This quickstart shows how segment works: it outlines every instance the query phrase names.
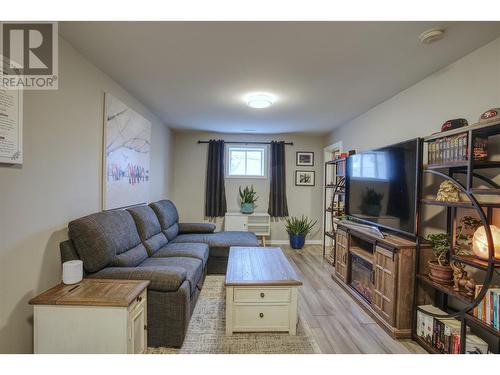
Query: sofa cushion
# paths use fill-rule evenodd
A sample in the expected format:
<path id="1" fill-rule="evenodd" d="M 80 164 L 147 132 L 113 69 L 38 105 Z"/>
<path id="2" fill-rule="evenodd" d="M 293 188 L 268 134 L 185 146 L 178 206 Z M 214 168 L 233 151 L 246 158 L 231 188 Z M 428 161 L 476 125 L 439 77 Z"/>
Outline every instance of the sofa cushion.
<path id="1" fill-rule="evenodd" d="M 142 263 L 148 256 L 145 246 L 140 242 L 138 245 L 130 249 L 126 250 L 119 254 L 116 254 L 114 258 L 110 264 L 110 266 L 117 267 L 134 267 Z"/>
<path id="2" fill-rule="evenodd" d="M 188 280 L 190 284 L 190 289 L 192 295 L 195 291 L 196 287 L 201 280 L 203 275 L 203 270 L 202 261 L 198 259 L 186 257 L 169 257 L 165 258 L 157 257 L 153 257 L 145 260 L 138 268 L 146 267 L 172 267 L 182 269 L 186 271 L 186 280 Z"/>
<path id="3" fill-rule="evenodd" d="M 98 272 L 88 275 L 89 278 L 118 279 L 150 280 L 151 284 L 148 286 L 148 290 L 152 290 L 162 292 L 173 292 L 177 291 L 186 278 L 187 274 L 186 270 L 182 267 L 168 266 L 145 266 L 143 267 L 108 267 Z"/>
<path id="4" fill-rule="evenodd" d="M 161 201 L 150 203 L 149 207 L 150 206 L 154 211 L 158 218 L 163 232 L 169 241 L 176 237 L 178 233 L 178 220 L 179 218 L 177 210 L 174 204 L 169 200 L 161 200 Z"/>
<path id="5" fill-rule="evenodd" d="M 219 232 L 207 234 L 182 234 L 177 236 L 171 243 L 200 242 L 208 244 L 210 249 L 209 253 L 210 257 L 228 257 L 229 253 L 229 248 L 233 246 L 256 247 L 260 245 L 257 238 L 253 232 L 237 231 L 226 231 L 222 232 Z"/>
<path id="6" fill-rule="evenodd" d="M 212 223 L 180 223 L 178 224 L 179 232 L 180 234 L 193 233 L 212 233 L 216 230 L 216 225 Z"/>
<path id="7" fill-rule="evenodd" d="M 207 244 L 201 243 L 169 243 L 156 252 L 152 257 L 190 257 L 198 259 L 202 261 L 204 267 L 206 266 L 208 259 L 209 253 L 209 249 Z"/>
<path id="8" fill-rule="evenodd" d="M 146 248 L 149 256 L 151 256 L 159 249 L 168 243 L 166 236 L 162 233 L 159 220 L 152 208 L 144 205 L 131 208 L 128 209 L 135 222 L 141 240 Z"/>
<path id="9" fill-rule="evenodd" d="M 114 210 L 96 213 L 70 222 L 68 226 L 69 231 L 69 235 L 72 240 L 78 254 L 84 264 L 84 267 L 87 272 L 95 272 L 100 270 L 107 266 L 118 266 L 135 267 L 148 257 L 146 250 L 141 243 L 134 221 L 129 212 L 122 210 Z"/>
<path id="10" fill-rule="evenodd" d="M 210 234 L 202 233 L 194 233 L 190 234 L 180 234 L 169 243 L 203 243 L 209 245 L 209 240 L 208 235 Z"/>

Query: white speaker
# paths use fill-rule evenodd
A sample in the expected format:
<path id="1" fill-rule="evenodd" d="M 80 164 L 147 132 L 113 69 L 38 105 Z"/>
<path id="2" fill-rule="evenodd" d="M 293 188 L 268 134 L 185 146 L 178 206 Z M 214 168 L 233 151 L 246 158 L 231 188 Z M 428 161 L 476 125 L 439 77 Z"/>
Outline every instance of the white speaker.
<path id="1" fill-rule="evenodd" d="M 68 261 L 63 263 L 62 268 L 63 266 L 62 275 L 62 280 L 64 284 L 73 284 L 77 283 L 81 281 L 83 277 L 83 262 L 80 260 L 74 260 Z"/>

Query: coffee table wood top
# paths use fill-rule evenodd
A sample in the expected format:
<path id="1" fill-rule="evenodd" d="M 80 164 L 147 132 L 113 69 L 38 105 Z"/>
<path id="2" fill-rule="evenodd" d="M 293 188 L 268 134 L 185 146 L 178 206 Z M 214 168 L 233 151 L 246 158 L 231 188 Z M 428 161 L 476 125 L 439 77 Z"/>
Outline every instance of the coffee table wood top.
<path id="1" fill-rule="evenodd" d="M 85 278 L 77 284 L 67 285 L 61 283 L 30 300 L 30 305 L 69 305 L 126 307 L 146 289 L 151 282 L 148 280 L 129 280 L 107 279 L 91 279 Z"/>
<path id="2" fill-rule="evenodd" d="M 272 247 L 231 247 L 229 257 L 227 271 L 225 281 L 225 286 L 301 286 L 302 282 L 297 274 L 290 264 L 280 248 Z"/>

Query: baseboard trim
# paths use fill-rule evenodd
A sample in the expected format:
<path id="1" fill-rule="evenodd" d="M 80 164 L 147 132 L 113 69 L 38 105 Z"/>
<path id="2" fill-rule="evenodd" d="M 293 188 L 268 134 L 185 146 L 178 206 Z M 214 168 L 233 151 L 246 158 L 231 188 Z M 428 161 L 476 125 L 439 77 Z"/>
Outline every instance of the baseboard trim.
<path id="1" fill-rule="evenodd" d="M 269 240 L 271 241 L 266 241 L 267 244 L 274 245 L 288 245 L 290 241 L 286 240 Z M 307 245 L 322 245 L 322 241 L 320 240 L 306 240 L 305 243 Z"/>

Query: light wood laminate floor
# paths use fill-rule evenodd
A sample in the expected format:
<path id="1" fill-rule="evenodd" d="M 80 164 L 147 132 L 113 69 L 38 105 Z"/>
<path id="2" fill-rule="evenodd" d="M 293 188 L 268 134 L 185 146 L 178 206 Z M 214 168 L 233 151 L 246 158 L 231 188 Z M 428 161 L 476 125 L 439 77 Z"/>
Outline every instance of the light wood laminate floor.
<path id="1" fill-rule="evenodd" d="M 340 353 L 344 354 L 353 353 L 398 353 L 402 354 L 415 353 L 426 353 L 417 343 L 411 340 L 394 340 L 381 328 L 332 279 L 330 275 L 331 266 L 322 259 L 322 247 L 318 245 L 309 245 L 300 250 L 296 250 L 283 246 L 283 250 L 295 268 L 303 278 L 303 285 L 299 290 L 299 314 L 301 318 L 306 320 L 314 335 L 323 353 Z"/>

